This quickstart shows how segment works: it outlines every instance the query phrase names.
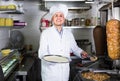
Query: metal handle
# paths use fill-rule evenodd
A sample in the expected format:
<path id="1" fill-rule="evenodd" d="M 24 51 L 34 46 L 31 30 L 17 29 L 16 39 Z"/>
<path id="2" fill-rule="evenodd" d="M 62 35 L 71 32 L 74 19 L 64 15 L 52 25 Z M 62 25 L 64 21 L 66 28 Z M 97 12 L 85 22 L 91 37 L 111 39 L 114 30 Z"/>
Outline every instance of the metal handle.
<path id="1" fill-rule="evenodd" d="M 92 72 L 97 72 L 102 73 L 115 74 L 119 74 L 119 71 L 117 70 L 93 70 L 92 68 Z"/>

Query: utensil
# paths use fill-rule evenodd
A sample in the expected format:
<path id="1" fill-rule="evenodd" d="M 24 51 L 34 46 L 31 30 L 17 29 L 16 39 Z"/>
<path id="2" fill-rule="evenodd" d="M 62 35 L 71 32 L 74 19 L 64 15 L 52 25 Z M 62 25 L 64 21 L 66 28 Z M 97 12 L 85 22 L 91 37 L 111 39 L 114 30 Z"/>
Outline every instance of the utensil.
<path id="1" fill-rule="evenodd" d="M 48 62 L 57 63 L 66 63 L 70 62 L 70 59 L 66 57 L 59 55 L 45 55 L 42 59 Z"/>
<path id="2" fill-rule="evenodd" d="M 97 56 L 92 54 L 88 54 L 88 59 L 89 57 L 91 61 L 95 61 L 99 58 Z"/>
<path id="3" fill-rule="evenodd" d="M 119 70 L 97 70 L 93 69 L 90 71 L 97 73 L 102 73 L 115 74 L 119 74 L 120 72 Z"/>

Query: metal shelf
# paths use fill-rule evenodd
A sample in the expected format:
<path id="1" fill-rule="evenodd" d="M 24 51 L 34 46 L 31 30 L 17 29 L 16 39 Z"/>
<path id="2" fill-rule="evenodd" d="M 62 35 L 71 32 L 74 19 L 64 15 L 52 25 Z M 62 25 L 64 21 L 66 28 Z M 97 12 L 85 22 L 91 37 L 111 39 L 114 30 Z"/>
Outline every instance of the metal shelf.
<path id="1" fill-rule="evenodd" d="M 42 10 L 47 10 L 45 11 L 49 10 L 52 5 L 55 5 L 60 3 L 63 4 L 67 5 L 69 10 L 78 10 L 76 11 L 81 10 L 87 10 L 91 9 L 91 5 L 89 4 L 85 4 L 85 0 L 43 0 L 44 2 L 40 4 L 44 4 L 40 6 L 44 9 Z"/>
<path id="2" fill-rule="evenodd" d="M 24 12 L 17 10 L 5 10 L 3 11 L 4 10 L 0 11 L 1 14 L 6 14 L 4 13 L 9 14 L 24 14 Z"/>
<path id="3" fill-rule="evenodd" d="M 91 6 L 87 6 L 85 7 L 70 7 L 67 9 L 72 10 L 86 10 L 91 9 Z"/>
<path id="4" fill-rule="evenodd" d="M 84 0 L 43 0 L 46 1 L 86 1 Z"/>
<path id="5" fill-rule="evenodd" d="M 63 28 L 74 28 L 72 29 L 79 28 L 95 28 L 95 26 L 66 26 Z"/>
<path id="6" fill-rule="evenodd" d="M 68 29 L 66 28 L 71 29 L 78 29 L 83 28 L 87 29 L 91 28 L 95 28 L 95 26 L 66 26 L 64 28 Z M 48 28 L 50 27 L 42 27 L 39 29 L 43 30 Z"/>
<path id="7" fill-rule="evenodd" d="M 0 26 L 0 28 L 7 28 L 18 29 L 24 28 L 26 26 Z"/>

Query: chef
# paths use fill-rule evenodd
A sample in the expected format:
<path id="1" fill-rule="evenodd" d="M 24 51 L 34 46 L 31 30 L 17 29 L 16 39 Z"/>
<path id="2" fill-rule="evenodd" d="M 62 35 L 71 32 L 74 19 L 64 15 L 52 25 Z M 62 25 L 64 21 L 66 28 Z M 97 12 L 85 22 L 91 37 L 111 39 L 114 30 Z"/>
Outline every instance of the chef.
<path id="1" fill-rule="evenodd" d="M 50 9 L 51 19 L 53 26 L 48 28 L 42 32 L 40 40 L 39 57 L 41 60 L 41 69 L 42 81 L 68 81 L 69 79 L 69 73 L 70 69 L 69 66 L 69 62 L 67 63 L 56 63 L 48 62 L 42 59 L 45 55 L 61 55 L 61 56 L 69 58 L 70 61 L 70 54 L 71 52 L 75 54 L 77 56 L 81 58 L 85 58 L 87 57 L 87 53 L 77 46 L 76 42 L 72 33 L 66 29 L 63 28 L 65 19 L 68 13 L 68 9 L 66 5 L 60 4 L 56 4 L 58 5 L 53 5 Z"/>

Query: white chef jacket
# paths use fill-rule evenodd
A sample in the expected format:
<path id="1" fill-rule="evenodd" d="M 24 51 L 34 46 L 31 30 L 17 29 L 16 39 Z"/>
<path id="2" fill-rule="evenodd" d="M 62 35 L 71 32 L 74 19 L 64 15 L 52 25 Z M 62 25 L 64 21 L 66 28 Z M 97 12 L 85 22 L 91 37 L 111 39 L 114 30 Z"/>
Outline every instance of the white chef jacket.
<path id="1" fill-rule="evenodd" d="M 47 62 L 43 60 L 42 59 L 43 56 L 48 55 L 60 55 L 66 57 L 70 59 L 70 54 L 71 52 L 78 56 L 79 57 L 81 57 L 81 55 L 80 55 L 82 51 L 82 49 L 78 47 L 76 43 L 72 33 L 66 29 L 64 29 L 63 27 L 62 32 L 58 32 L 56 28 L 53 26 L 43 31 L 41 35 L 40 44 L 39 53 L 39 57 L 41 60 L 41 66 L 42 70 L 41 73 L 42 77 L 42 81 L 68 81 L 69 79 L 69 63 L 53 63 Z"/>

